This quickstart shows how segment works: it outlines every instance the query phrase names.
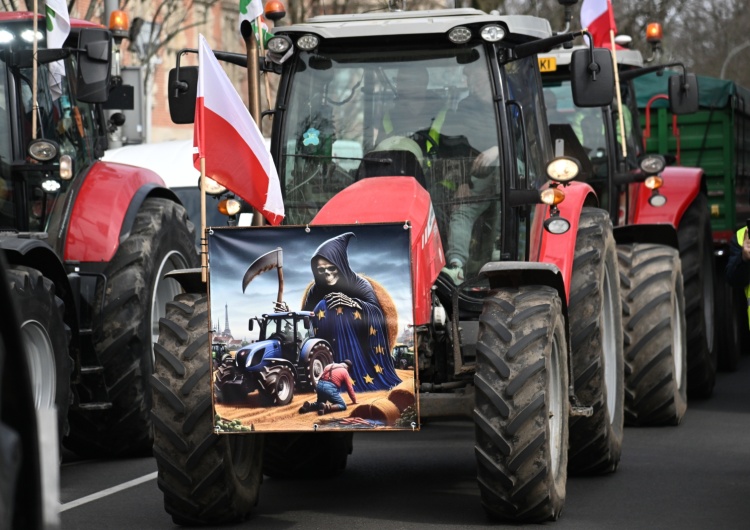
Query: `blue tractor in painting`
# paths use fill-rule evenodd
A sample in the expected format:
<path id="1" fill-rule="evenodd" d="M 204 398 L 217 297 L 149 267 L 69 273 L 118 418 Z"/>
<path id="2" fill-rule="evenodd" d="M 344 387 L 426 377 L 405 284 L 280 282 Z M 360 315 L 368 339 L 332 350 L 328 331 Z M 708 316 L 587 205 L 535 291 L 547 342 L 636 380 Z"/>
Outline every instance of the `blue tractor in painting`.
<path id="1" fill-rule="evenodd" d="M 240 403 L 247 400 L 248 394 L 257 390 L 264 405 L 284 406 L 293 400 L 295 386 L 303 391 L 314 391 L 325 366 L 333 362 L 332 348 L 326 340 L 315 338 L 310 320 L 312 312 L 283 312 L 267 314 L 249 320 L 249 328 L 252 332 L 256 321 L 260 328 L 259 340 L 240 348 L 234 356 L 225 356 L 215 375 L 214 386 L 217 403 Z"/>

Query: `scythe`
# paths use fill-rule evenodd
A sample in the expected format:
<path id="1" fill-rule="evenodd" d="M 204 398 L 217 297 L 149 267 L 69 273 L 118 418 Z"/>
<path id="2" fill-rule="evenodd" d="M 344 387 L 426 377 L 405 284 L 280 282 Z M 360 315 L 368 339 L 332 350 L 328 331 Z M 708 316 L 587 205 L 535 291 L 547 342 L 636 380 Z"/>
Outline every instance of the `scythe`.
<path id="1" fill-rule="evenodd" d="M 280 247 L 260 256 L 249 266 L 244 275 L 242 283 L 242 289 L 244 293 L 248 284 L 256 277 L 263 273 L 276 268 L 278 272 L 278 288 L 277 303 L 281 304 L 283 295 L 283 269 L 282 248 Z"/>

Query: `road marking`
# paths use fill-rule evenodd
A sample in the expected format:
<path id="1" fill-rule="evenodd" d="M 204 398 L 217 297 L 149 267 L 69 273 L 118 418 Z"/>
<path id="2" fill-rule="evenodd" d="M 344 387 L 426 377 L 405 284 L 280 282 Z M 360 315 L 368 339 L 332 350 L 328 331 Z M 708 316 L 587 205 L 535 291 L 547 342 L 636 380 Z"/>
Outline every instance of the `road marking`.
<path id="1" fill-rule="evenodd" d="M 149 474 L 124 483 L 78 499 L 61 505 L 60 512 L 62 512 L 105 497 L 152 480 L 157 479 L 158 472 L 154 472 Z"/>

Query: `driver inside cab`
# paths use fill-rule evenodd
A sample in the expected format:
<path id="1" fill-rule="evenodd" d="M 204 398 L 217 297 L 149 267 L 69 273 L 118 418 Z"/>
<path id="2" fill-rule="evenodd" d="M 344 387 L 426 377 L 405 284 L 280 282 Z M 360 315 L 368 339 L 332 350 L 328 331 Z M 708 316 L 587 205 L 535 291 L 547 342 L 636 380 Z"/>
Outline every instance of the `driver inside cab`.
<path id="1" fill-rule="evenodd" d="M 448 109 L 444 105 L 440 97 L 433 95 L 428 91 L 429 73 L 425 66 L 411 65 L 399 68 L 395 77 L 396 98 L 394 104 L 383 114 L 382 125 L 378 132 L 376 146 L 387 138 L 398 136 L 411 138 L 416 141 L 425 156 L 436 153 L 440 132 Z"/>

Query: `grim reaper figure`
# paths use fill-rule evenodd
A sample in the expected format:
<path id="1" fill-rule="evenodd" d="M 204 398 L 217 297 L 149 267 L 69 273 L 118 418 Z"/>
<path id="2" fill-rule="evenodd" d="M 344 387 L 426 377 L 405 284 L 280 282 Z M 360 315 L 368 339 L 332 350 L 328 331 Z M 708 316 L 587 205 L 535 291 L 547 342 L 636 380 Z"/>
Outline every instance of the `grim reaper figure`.
<path id="1" fill-rule="evenodd" d="M 401 382 L 393 367 L 390 355 L 390 348 L 395 336 L 396 309 L 386 290 L 373 280 L 369 280 L 354 272 L 350 266 L 347 251 L 348 243 L 355 233 L 349 232 L 327 240 L 318 247 L 311 259 L 311 265 L 314 281 L 303 297 L 303 310 L 312 311 L 316 336 L 327 339 L 333 347 L 335 361 L 340 362 L 349 358 L 353 364 L 350 374 L 357 392 L 391 389 Z M 389 327 L 389 319 L 394 325 Z"/>

